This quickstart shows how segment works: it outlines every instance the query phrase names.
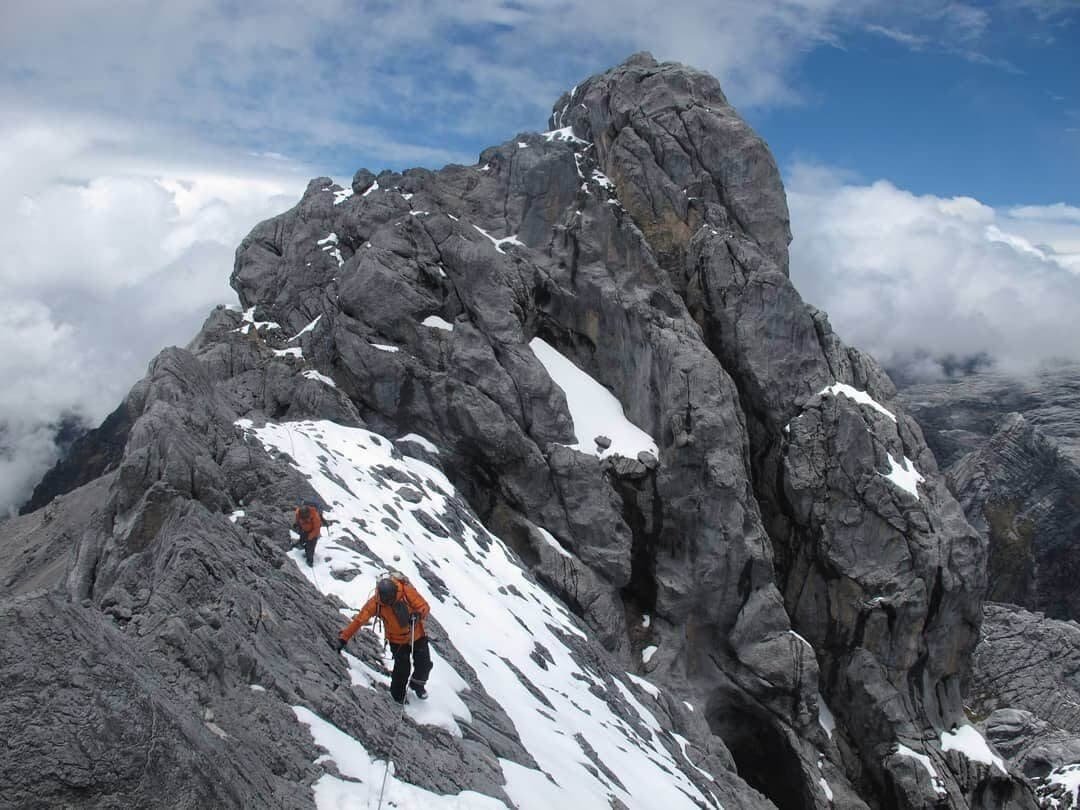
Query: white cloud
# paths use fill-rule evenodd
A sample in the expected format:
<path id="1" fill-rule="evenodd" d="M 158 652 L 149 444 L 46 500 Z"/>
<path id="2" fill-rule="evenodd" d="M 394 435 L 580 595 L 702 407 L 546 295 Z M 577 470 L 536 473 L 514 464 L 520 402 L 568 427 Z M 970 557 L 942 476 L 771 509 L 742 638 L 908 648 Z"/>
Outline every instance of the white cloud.
<path id="1" fill-rule="evenodd" d="M 55 458 L 54 429 L 67 416 L 76 415 L 95 425 L 118 404 L 149 361 L 164 345 L 188 343 L 214 304 L 236 301 L 227 283 L 236 244 L 260 220 L 282 211 L 297 200 L 311 172 L 307 167 L 274 165 L 260 172 L 257 161 L 239 161 L 232 172 L 218 166 L 236 158 L 206 154 L 184 166 L 181 149 L 159 159 L 151 157 L 154 145 L 120 125 L 69 121 L 56 124 L 24 121 L 0 130 L 0 158 L 4 181 L 0 186 L 0 242 L 5 245 L 0 270 L 0 377 L 11 382 L 0 390 L 0 513 L 19 504 Z"/>
<path id="2" fill-rule="evenodd" d="M 807 300 L 827 311 L 839 335 L 892 366 L 920 362 L 924 372 L 936 370 L 926 359 L 989 355 L 1002 370 L 1024 371 L 1057 358 L 1080 359 L 1080 346 L 1075 339 L 1075 317 L 1080 308 L 1080 277 L 1075 272 L 1077 255 L 1066 252 L 1080 242 L 1080 226 L 1067 206 L 1028 207 L 999 211 L 972 199 L 917 196 L 884 180 L 863 186 L 818 167 L 797 167 L 789 178 L 788 189 L 794 239 L 791 249 L 792 280 Z M 1048 237 L 1036 244 L 1033 233 Z"/>

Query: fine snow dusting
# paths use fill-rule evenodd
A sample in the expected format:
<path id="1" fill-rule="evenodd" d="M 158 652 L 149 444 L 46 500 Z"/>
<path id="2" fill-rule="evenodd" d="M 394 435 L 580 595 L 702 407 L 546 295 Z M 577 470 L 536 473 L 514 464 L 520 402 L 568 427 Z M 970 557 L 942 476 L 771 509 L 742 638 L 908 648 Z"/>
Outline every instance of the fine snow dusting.
<path id="1" fill-rule="evenodd" d="M 618 455 L 634 458 L 643 450 L 659 457 L 657 446 L 650 436 L 627 419 L 620 401 L 603 386 L 540 338 L 535 338 L 528 343 L 538 360 L 543 364 L 552 380 L 563 390 L 574 426 L 577 443 L 569 446 L 578 451 L 599 456 Z M 600 451 L 593 439 L 601 435 L 611 438 L 610 448 Z"/>
<path id="2" fill-rule="evenodd" d="M 575 618 L 529 576 L 515 556 L 468 513 L 444 473 L 432 466 L 396 452 L 402 447 L 375 433 L 326 421 L 273 424 L 255 428 L 249 419 L 237 423 L 271 451 L 286 455 L 328 505 L 327 515 L 337 521 L 317 549 L 314 569 L 306 568 L 301 550 L 291 550 L 288 556 L 315 588 L 357 608 L 370 594 L 376 577 L 389 563 L 407 575 L 427 598 L 443 631 L 432 647 L 451 642 L 474 671 L 484 690 L 507 714 L 539 769 L 500 760 L 507 796 L 521 810 L 563 806 L 610 807 L 615 798 L 626 807 L 661 809 L 719 807 L 719 802 L 686 775 L 693 772 L 677 736 L 661 733 L 657 720 L 622 681 L 593 669 L 573 655 L 574 637 L 586 639 Z M 318 808 L 362 807 L 377 790 L 384 768 L 362 745 L 300 705 L 294 711 L 349 781 L 324 774 L 313 787 Z M 469 694 L 464 680 L 443 657 L 436 658 L 426 704 L 407 707 L 408 722 L 437 726 L 454 733 L 469 715 L 460 693 Z M 393 779 L 383 807 L 502 807 L 499 803 L 475 794 L 435 796 Z M 348 656 L 352 688 L 375 688 L 383 698 L 388 677 Z M 431 587 L 420 571 L 435 575 L 446 587 Z M 334 577 L 333 572 L 357 572 L 348 582 Z M 403 486 L 413 491 L 408 500 L 397 494 Z M 351 549 L 335 541 L 348 535 Z M 595 767 L 589 748 L 605 767 Z M 392 508 L 396 520 L 383 522 Z"/>
<path id="3" fill-rule="evenodd" d="M 897 486 L 908 492 L 918 500 L 917 484 L 925 481 L 924 477 L 917 471 L 912 460 L 905 456 L 902 464 L 897 462 L 893 455 L 886 453 L 890 466 L 889 474 L 878 473 Z"/>
<path id="4" fill-rule="evenodd" d="M 446 331 L 453 331 L 453 325 L 441 317 L 434 315 L 430 315 L 422 321 L 422 325 L 427 327 L 434 328 Z"/>
<path id="5" fill-rule="evenodd" d="M 320 373 L 315 370 L 310 369 L 303 372 L 302 376 L 308 379 L 319 381 L 331 387 L 337 387 L 333 379 Z"/>
<path id="6" fill-rule="evenodd" d="M 897 421 L 895 415 L 871 397 L 867 392 L 856 389 L 849 385 L 838 382 L 833 385 L 822 390 L 819 395 L 830 394 L 836 396 L 843 395 L 862 405 L 866 405 L 883 414 L 894 422 Z"/>
<path id="7" fill-rule="evenodd" d="M 988 765 L 996 766 L 1002 773 L 1007 773 L 1003 760 L 992 752 L 987 742 L 973 725 L 964 724 L 949 732 L 941 732 L 941 746 L 943 751 L 957 750 L 963 754 L 969 759 Z"/>
<path id="8" fill-rule="evenodd" d="M 921 754 L 913 750 L 902 744 L 898 744 L 897 749 L 897 754 L 914 759 L 920 763 L 924 767 L 931 779 L 935 791 L 940 795 L 944 795 L 946 791 L 944 783 L 937 773 L 929 757 L 925 754 Z"/>

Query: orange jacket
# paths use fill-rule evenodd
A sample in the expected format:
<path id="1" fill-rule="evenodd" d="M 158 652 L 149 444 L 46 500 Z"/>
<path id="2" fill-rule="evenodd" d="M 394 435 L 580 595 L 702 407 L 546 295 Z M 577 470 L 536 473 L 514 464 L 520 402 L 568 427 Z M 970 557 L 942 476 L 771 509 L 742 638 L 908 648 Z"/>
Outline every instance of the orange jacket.
<path id="1" fill-rule="evenodd" d="M 308 538 L 314 538 L 319 536 L 322 525 L 322 521 L 318 509 L 310 507 L 298 507 L 295 512 L 294 517 L 294 521 L 304 535 Z M 304 512 L 308 513 L 305 518 Z"/>
<path id="2" fill-rule="evenodd" d="M 378 614 L 384 623 L 387 641 L 394 644 L 410 644 L 410 630 L 408 622 L 402 624 L 396 616 L 392 605 L 383 604 L 376 593 L 366 603 L 345 629 L 340 632 L 340 638 L 347 641 L 366 623 Z M 410 583 L 398 579 L 395 601 L 403 600 L 410 613 L 416 613 L 420 616 L 415 625 L 415 639 L 423 638 L 425 634 L 423 620 L 431 611 L 427 602 Z"/>

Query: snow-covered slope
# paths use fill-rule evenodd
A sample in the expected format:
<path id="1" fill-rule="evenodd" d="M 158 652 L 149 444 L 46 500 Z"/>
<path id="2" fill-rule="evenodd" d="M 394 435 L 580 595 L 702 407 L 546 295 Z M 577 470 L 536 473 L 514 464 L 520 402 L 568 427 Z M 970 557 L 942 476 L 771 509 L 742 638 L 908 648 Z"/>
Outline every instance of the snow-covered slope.
<path id="1" fill-rule="evenodd" d="M 289 456 L 332 510 L 326 514 L 337 522 L 317 548 L 315 568 L 308 569 L 298 549 L 290 557 L 319 590 L 358 608 L 371 596 L 375 576 L 391 567 L 401 570 L 426 594 L 442 633 L 437 633 L 429 701 L 410 703 L 405 710 L 412 722 L 442 726 L 460 737 L 454 717 L 468 719 L 468 710 L 457 694 L 467 683 L 437 652 L 442 644 L 452 644 L 472 668 L 484 689 L 506 710 L 539 770 L 500 759 L 507 793 L 519 808 L 552 808 L 571 801 L 580 807 L 609 807 L 614 798 L 633 808 L 720 807 L 716 795 L 694 783 L 714 779 L 687 760 L 685 738 L 662 729 L 647 705 L 655 694 L 591 668 L 568 641 L 586 636 L 579 622 L 525 573 L 515 556 L 463 508 L 445 474 L 429 464 L 400 454 L 389 439 L 365 430 L 317 420 L 255 427 L 243 419 L 240 424 L 269 449 Z M 350 782 L 326 774 L 314 788 L 320 808 L 355 806 L 368 800 L 373 780 L 381 780 L 383 768 L 360 744 L 303 706 L 293 708 Z M 387 807 L 489 807 L 502 805 L 480 794 L 440 797 L 394 780 L 387 789 Z M 350 657 L 353 682 L 358 688 L 376 689 L 387 677 Z M 684 772 L 689 769 L 699 774 L 693 781 Z"/>

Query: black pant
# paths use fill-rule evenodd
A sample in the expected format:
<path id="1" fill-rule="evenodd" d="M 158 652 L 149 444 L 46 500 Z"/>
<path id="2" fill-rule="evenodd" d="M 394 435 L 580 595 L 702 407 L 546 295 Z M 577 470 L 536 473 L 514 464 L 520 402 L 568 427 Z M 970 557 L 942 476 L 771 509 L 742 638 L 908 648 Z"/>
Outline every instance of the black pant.
<path id="1" fill-rule="evenodd" d="M 413 647 L 412 662 L 414 669 L 410 665 L 410 643 L 398 644 L 390 643 L 389 646 L 394 658 L 394 664 L 391 683 L 391 694 L 395 701 L 400 703 L 404 701 L 407 683 L 412 669 L 412 683 L 421 686 L 425 685 L 432 668 L 428 638 L 424 636 L 416 639 Z"/>
<path id="2" fill-rule="evenodd" d="M 309 567 L 313 567 L 315 547 L 318 539 L 318 535 L 308 537 L 302 530 L 298 530 L 300 537 L 298 541 L 293 544 L 293 548 L 304 546 L 306 562 Z"/>

